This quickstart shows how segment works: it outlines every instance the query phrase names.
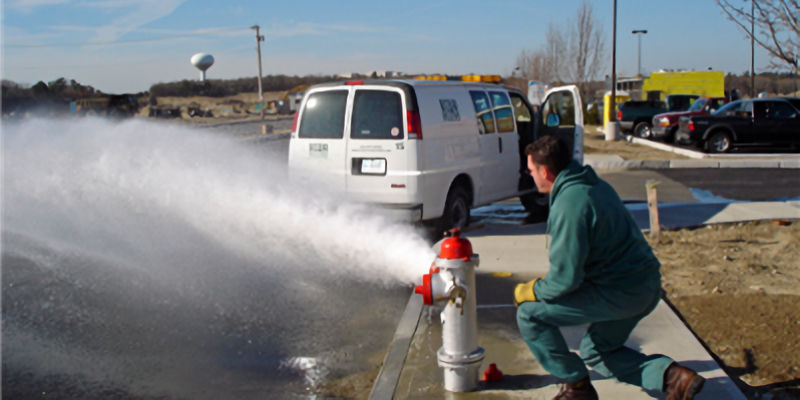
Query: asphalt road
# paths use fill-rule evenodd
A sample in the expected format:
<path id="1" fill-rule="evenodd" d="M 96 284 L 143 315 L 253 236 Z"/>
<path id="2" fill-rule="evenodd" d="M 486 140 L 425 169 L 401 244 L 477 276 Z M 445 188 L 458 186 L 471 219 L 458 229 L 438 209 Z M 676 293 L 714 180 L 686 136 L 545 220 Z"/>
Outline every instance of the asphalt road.
<path id="1" fill-rule="evenodd" d="M 648 179 L 654 179 L 660 182 L 659 189 L 659 201 L 668 202 L 684 202 L 697 201 L 694 189 L 705 191 L 715 196 L 733 200 L 752 201 L 765 201 L 792 198 L 800 198 L 800 169 L 748 168 L 701 168 L 693 169 L 676 168 L 678 169 L 634 170 L 610 172 L 599 171 L 601 176 L 612 184 L 624 200 L 646 200 L 644 185 Z M 286 135 L 276 136 L 255 137 L 247 139 L 260 146 L 274 157 L 278 158 L 287 157 L 289 140 Z M 290 129 L 292 120 L 268 121 L 276 132 Z M 257 132 L 260 122 L 239 125 L 234 129 Z M 226 129 L 222 126 L 213 129 Z"/>

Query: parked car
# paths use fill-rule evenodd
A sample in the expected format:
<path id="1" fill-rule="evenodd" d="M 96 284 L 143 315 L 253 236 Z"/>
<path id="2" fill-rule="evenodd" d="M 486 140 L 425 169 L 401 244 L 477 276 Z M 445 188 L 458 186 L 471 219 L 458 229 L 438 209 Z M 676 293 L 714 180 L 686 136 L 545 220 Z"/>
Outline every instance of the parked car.
<path id="1" fill-rule="evenodd" d="M 635 136 L 643 138 L 651 138 L 651 122 L 654 115 L 668 111 L 666 103 L 662 101 L 625 101 L 619 107 L 617 113 L 617 119 L 623 132 L 628 133 L 632 132 Z"/>
<path id="2" fill-rule="evenodd" d="M 800 98 L 790 98 L 767 98 L 739 100 L 727 104 L 712 114 L 680 117 L 676 141 L 682 144 L 691 144 L 699 147 L 708 152 L 723 153 L 740 146 L 789 146 L 795 148 L 800 147 Z"/>
<path id="3" fill-rule="evenodd" d="M 526 172 L 527 158 L 524 153 L 525 146 L 541 135 L 555 135 L 568 142 L 578 163 L 583 159 L 583 118 L 580 95 L 576 86 L 556 87 L 548 91 L 539 110 L 534 110 L 521 91 L 495 84 L 481 83 L 414 80 L 359 80 L 316 85 L 308 89 L 296 115 L 289 145 L 289 167 L 292 178 L 303 179 L 309 172 L 313 177 L 324 173 L 327 183 L 342 190 L 354 199 L 377 204 L 402 214 L 410 221 L 431 221 L 442 229 L 469 224 L 470 208 L 517 196 L 530 213 L 548 210 L 546 196 L 538 193 L 532 179 Z"/>
<path id="4" fill-rule="evenodd" d="M 693 101 L 700 96 L 691 94 L 670 94 L 666 96 L 666 102 L 657 100 L 635 101 L 627 101 L 622 103 L 619 107 L 617 114 L 617 119 L 623 132 L 631 132 L 636 136 L 643 138 L 652 138 L 652 121 L 654 116 L 661 113 L 683 111 L 689 108 Z"/>
<path id="5" fill-rule="evenodd" d="M 674 141 L 678 126 L 679 118 L 686 115 L 706 115 L 715 111 L 728 102 L 724 97 L 702 97 L 695 100 L 689 109 L 685 111 L 661 113 L 654 116 L 652 122 L 652 138 L 659 139 L 670 143 Z"/>

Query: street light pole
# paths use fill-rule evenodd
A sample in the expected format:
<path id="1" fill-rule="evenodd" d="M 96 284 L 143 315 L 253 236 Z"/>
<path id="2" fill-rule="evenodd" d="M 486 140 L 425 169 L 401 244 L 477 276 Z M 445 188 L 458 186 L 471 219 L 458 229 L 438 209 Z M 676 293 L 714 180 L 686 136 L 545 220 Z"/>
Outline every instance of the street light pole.
<path id="1" fill-rule="evenodd" d="M 641 40 L 643 35 L 648 33 L 648 31 L 646 30 L 633 30 L 632 33 L 638 36 L 638 67 L 637 71 L 639 76 L 642 76 L 641 69 Z"/>
<path id="2" fill-rule="evenodd" d="M 755 21 L 754 12 L 754 8 L 755 0 L 751 0 L 751 30 L 750 34 L 751 38 L 751 75 L 750 73 L 751 81 L 751 98 L 755 98 L 756 96 L 754 69 L 754 19 Z"/>
<path id="3" fill-rule="evenodd" d="M 609 100 L 609 106 L 607 110 L 604 109 L 604 113 L 608 113 L 609 117 L 609 123 L 604 127 L 605 131 L 605 141 L 612 141 L 617 140 L 618 132 L 618 123 L 616 119 L 616 49 L 617 7 L 617 0 L 613 0 L 612 47 L 611 96 Z"/>
<path id="4" fill-rule="evenodd" d="M 261 59 L 260 42 L 264 41 L 264 36 L 260 34 L 260 29 L 259 25 L 254 25 L 250 27 L 256 31 L 257 48 L 258 64 L 258 80 L 259 107 L 262 120 L 264 117 L 263 90 L 262 89 L 262 70 Z"/>

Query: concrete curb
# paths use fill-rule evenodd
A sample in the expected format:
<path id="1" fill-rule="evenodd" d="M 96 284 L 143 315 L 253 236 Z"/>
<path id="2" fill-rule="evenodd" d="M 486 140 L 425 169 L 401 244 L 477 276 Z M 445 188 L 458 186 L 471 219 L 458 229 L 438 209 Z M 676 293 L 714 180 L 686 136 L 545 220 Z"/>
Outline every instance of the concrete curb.
<path id="1" fill-rule="evenodd" d="M 590 154 L 584 155 L 584 163 L 596 169 L 607 170 L 654 169 L 683 168 L 800 168 L 800 154 L 709 154 L 637 137 L 626 135 L 623 139 L 631 143 L 642 145 L 691 158 L 691 160 L 625 160 L 620 157 L 610 157 L 606 155 L 594 155 Z"/>
<path id="2" fill-rule="evenodd" d="M 620 160 L 592 159 L 591 155 L 584 156 L 584 164 L 589 165 L 598 170 L 617 170 L 650 169 L 687 168 L 767 168 L 796 169 L 800 168 L 800 160 Z"/>
<path id="3" fill-rule="evenodd" d="M 389 400 L 393 399 L 396 388 L 407 357 L 408 351 L 416 331 L 423 308 L 422 296 L 417 295 L 412 291 L 404 312 L 401 318 L 378 375 L 369 396 L 369 400 Z"/>

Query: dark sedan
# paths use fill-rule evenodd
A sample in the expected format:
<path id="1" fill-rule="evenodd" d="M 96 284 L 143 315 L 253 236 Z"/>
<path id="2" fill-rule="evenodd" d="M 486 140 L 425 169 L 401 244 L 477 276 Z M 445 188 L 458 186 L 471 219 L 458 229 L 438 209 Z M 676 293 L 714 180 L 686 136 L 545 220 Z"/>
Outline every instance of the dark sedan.
<path id="1" fill-rule="evenodd" d="M 728 151 L 735 147 L 746 146 L 787 146 L 797 149 L 800 145 L 800 98 L 761 98 L 734 101 L 724 106 L 712 114 L 699 116 L 684 116 L 680 118 L 678 131 L 676 135 L 676 142 L 683 144 L 691 144 L 699 147 L 708 152 L 720 153 Z"/>

